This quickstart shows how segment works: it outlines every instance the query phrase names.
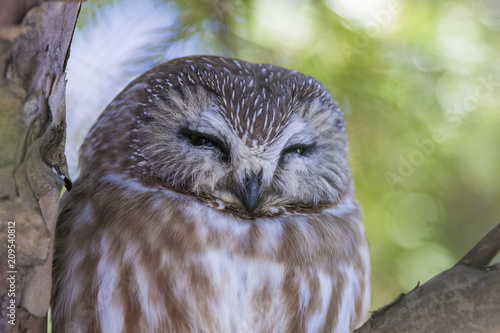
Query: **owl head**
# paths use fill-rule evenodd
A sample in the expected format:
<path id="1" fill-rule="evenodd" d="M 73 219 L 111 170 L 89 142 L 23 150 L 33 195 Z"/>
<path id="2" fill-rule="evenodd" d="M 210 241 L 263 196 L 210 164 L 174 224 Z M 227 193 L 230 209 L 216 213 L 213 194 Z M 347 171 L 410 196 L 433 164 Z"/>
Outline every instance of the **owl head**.
<path id="1" fill-rule="evenodd" d="M 335 205 L 352 187 L 350 170 L 347 159 L 347 139 L 342 112 L 325 87 L 315 79 L 294 71 L 270 65 L 256 64 L 221 57 L 199 56 L 175 59 L 155 67 L 135 80 L 111 103 L 91 130 L 81 150 L 80 166 L 82 174 L 95 178 L 117 173 L 136 179 L 144 186 L 163 187 L 192 197 L 216 209 L 248 219 L 319 210 Z"/>

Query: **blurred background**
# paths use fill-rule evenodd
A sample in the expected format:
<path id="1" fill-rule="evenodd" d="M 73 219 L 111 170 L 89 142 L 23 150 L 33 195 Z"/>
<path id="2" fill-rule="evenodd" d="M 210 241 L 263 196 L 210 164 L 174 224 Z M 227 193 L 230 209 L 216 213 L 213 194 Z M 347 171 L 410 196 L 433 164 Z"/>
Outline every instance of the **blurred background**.
<path id="1" fill-rule="evenodd" d="M 67 154 L 73 179 L 77 177 L 77 151 L 89 128 L 107 104 L 135 77 L 157 64 L 176 57 L 197 54 L 210 54 L 234 57 L 253 62 L 270 63 L 296 70 L 317 78 L 329 88 L 346 115 L 350 145 L 350 155 L 358 196 L 364 211 L 373 265 L 373 310 L 378 308 L 456 263 L 477 241 L 500 221 L 500 2 L 493 0 L 460 1 L 340 0 L 251 0 L 247 1 L 197 0 L 90 1 L 83 3 L 68 65 L 67 111 L 68 129 Z"/>

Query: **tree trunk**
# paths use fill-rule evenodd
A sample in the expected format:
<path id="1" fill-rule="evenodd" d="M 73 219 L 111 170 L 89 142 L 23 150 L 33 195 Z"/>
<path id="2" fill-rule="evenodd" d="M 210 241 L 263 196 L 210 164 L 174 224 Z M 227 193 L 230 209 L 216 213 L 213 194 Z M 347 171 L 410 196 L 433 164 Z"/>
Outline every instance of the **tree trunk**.
<path id="1" fill-rule="evenodd" d="M 0 0 L 0 223 L 0 269 L 1 273 L 0 292 L 0 332 L 46 332 L 46 315 L 50 305 L 51 282 L 52 247 L 60 194 L 63 184 L 70 185 L 64 153 L 65 137 L 65 69 L 69 48 L 80 6 L 77 2 L 50 2 L 31 0 Z"/>

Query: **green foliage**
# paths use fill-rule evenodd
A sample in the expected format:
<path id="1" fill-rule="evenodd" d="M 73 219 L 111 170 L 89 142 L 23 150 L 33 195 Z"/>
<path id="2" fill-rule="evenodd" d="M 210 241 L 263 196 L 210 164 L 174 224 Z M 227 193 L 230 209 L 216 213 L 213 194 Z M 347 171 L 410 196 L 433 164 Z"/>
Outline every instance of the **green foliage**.
<path id="1" fill-rule="evenodd" d="M 377 308 L 455 263 L 490 229 L 498 222 L 500 214 L 500 92 L 499 52 L 500 48 L 500 6 L 491 0 L 443 2 L 383 0 L 372 2 L 379 6 L 368 10 L 362 1 L 314 0 L 307 1 L 285 0 L 265 1 L 179 0 L 178 39 L 196 36 L 215 53 L 232 56 L 250 61 L 271 63 L 298 70 L 319 79 L 328 87 L 346 114 L 350 144 L 350 156 L 359 199 L 364 210 L 367 233 L 371 244 L 373 271 L 373 309 Z M 176 39 L 163 40 L 165 48 Z"/>

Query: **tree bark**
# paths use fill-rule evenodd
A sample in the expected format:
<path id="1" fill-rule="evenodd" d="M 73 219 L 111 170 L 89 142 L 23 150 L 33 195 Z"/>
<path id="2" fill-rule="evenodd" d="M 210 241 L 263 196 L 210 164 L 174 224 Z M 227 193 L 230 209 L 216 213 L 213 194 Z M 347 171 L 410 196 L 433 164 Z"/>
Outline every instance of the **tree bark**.
<path id="1" fill-rule="evenodd" d="M 64 153 L 65 137 L 65 69 L 69 48 L 80 6 L 78 2 L 47 2 L 40 0 L 0 0 L 0 223 L 0 269 L 1 273 L 0 292 L 0 332 L 46 332 L 46 315 L 50 305 L 52 248 L 60 194 L 63 184 L 70 185 Z"/>
<path id="2" fill-rule="evenodd" d="M 500 223 L 489 233 L 453 267 L 441 273 L 423 285 L 415 288 L 407 294 L 402 294 L 390 304 L 374 312 L 371 318 L 360 328 L 355 331 L 356 333 L 427 332 L 451 332 L 456 333 L 489 332 L 500 332 L 500 262 L 492 266 L 486 266 L 500 250 Z"/>

